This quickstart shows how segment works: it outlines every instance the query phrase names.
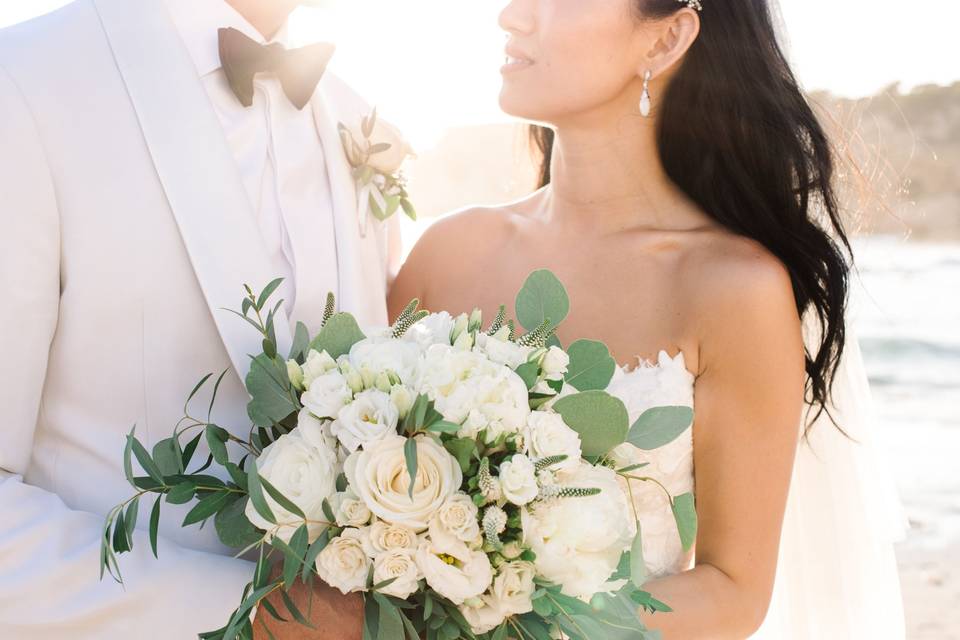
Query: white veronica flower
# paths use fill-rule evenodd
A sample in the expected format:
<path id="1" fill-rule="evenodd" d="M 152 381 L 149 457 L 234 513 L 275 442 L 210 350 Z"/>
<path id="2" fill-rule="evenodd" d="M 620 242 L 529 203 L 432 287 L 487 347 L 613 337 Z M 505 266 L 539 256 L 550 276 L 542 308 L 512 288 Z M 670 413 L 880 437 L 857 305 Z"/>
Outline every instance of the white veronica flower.
<path id="1" fill-rule="evenodd" d="M 366 446 L 389 435 L 395 434 L 399 416 L 399 411 L 389 395 L 377 389 L 369 389 L 358 394 L 351 403 L 341 408 L 331 426 L 331 430 L 346 450 L 352 453 L 362 446 Z"/>

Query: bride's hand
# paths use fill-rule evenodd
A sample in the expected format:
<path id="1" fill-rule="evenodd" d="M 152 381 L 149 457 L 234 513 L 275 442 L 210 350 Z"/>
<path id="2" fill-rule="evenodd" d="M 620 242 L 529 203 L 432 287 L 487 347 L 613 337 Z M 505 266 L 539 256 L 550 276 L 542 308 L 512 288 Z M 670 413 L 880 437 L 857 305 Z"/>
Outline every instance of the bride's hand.
<path id="1" fill-rule="evenodd" d="M 311 629 L 296 622 L 288 612 L 279 595 L 273 594 L 267 598 L 279 614 L 289 621 L 282 622 L 272 617 L 265 607 L 259 607 L 253 626 L 255 640 L 267 640 L 271 636 L 265 631 L 264 624 L 268 628 L 276 640 L 358 640 L 362 637 L 363 617 L 363 600 L 359 593 L 345 595 L 318 580 L 315 580 L 311 599 L 311 588 L 298 581 L 288 594 L 297 607 L 315 628 Z"/>

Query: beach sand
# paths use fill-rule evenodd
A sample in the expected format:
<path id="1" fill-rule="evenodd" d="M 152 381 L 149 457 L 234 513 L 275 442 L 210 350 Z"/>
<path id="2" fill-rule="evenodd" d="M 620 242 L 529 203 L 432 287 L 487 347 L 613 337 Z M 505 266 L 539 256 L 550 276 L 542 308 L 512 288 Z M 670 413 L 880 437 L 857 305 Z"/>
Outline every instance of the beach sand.
<path id="1" fill-rule="evenodd" d="M 898 546 L 898 560 L 900 567 L 901 584 L 904 598 L 908 640 L 960 640 L 960 539 L 945 547 L 937 548 L 912 543 L 908 540 Z"/>

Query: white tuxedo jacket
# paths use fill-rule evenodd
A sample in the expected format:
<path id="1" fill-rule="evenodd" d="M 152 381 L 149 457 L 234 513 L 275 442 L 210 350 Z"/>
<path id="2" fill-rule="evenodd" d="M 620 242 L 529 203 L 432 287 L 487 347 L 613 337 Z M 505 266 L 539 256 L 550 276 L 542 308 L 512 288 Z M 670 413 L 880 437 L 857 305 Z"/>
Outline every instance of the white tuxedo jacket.
<path id="1" fill-rule="evenodd" d="M 237 603 L 253 568 L 217 543 L 213 527 L 180 529 L 187 506 L 162 505 L 159 560 L 153 559 L 146 533 L 138 533 L 134 551 L 119 557 L 126 587 L 97 576 L 104 513 L 132 493 L 121 468 L 124 437 L 133 423 L 147 446 L 171 434 L 189 390 L 203 374 L 233 368 L 221 387 L 213 420 L 244 435 L 249 427 L 242 384 L 250 354 L 260 351 L 256 331 L 222 308 L 238 309 L 246 282 L 258 290 L 273 278 L 254 217 L 220 125 L 161 0 L 79 0 L 60 11 L 0 33 L 0 394 L 0 638 L 136 638 L 179 639 L 221 626 Z M 385 291 L 399 239 L 397 223 L 373 224 L 365 238 L 358 231 L 355 190 L 336 130 L 337 121 L 359 120 L 368 107 L 341 82 L 328 73 L 311 103 L 327 162 L 334 212 L 337 241 L 341 309 L 354 313 L 362 325 L 386 325 Z M 280 343 L 289 341 L 289 321 L 282 315 L 277 322 Z"/>

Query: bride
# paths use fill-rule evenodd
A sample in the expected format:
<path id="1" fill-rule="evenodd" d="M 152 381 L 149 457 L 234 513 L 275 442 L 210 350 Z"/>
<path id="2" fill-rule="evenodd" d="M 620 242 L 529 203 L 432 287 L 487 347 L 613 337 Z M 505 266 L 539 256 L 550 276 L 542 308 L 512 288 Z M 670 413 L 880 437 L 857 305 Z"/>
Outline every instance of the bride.
<path id="1" fill-rule="evenodd" d="M 645 463 L 674 495 L 695 488 L 699 527 L 693 554 L 683 554 L 666 502 L 657 491 L 636 497 L 644 532 L 645 559 L 653 576 L 645 587 L 674 610 L 644 618 L 667 639 L 767 637 L 781 639 L 903 638 L 902 617 L 895 568 L 873 487 L 861 417 L 838 402 L 862 390 L 856 348 L 845 326 L 850 252 L 834 192 L 834 160 L 829 142 L 779 48 L 768 0 L 512 0 L 499 18 L 509 37 L 500 101 L 506 113 L 547 125 L 532 130 L 543 156 L 541 188 L 522 200 L 497 207 L 468 209 L 434 224 L 416 246 L 391 290 L 392 316 L 415 296 L 427 307 L 467 312 L 477 301 L 491 317 L 535 269 L 549 267 L 564 281 L 574 305 L 557 335 L 564 345 L 584 336 L 603 340 L 622 364 L 609 389 L 624 400 L 633 420 L 649 406 L 695 402 L 695 422 L 686 436 L 658 450 L 623 452 Z"/>

